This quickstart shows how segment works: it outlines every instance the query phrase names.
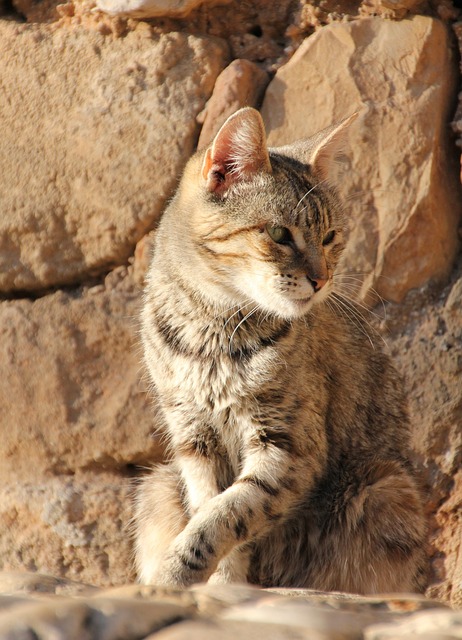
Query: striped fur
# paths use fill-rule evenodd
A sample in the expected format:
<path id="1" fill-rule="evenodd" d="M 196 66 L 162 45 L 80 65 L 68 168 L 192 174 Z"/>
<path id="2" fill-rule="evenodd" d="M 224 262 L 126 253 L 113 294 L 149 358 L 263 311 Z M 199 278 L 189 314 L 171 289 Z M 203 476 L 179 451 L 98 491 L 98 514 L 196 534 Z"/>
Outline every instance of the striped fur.
<path id="1" fill-rule="evenodd" d="M 172 460 L 144 478 L 137 492 L 135 513 L 136 561 L 142 582 L 183 586 L 208 579 L 213 582 L 248 581 L 267 586 L 296 586 L 370 593 L 423 588 L 425 523 L 419 493 L 407 458 L 408 421 L 401 383 L 389 360 L 355 322 L 355 308 L 350 316 L 340 313 L 335 303 L 334 279 L 344 242 L 343 211 L 328 180 L 330 163 L 351 122 L 332 128 L 313 141 L 273 151 L 266 148 L 260 114 L 248 108 L 230 117 L 209 150 L 190 159 L 178 191 L 161 221 L 147 284 L 142 322 L 145 359 L 164 416 Z M 274 227 L 288 229 L 290 241 L 280 244 L 271 237 Z"/>

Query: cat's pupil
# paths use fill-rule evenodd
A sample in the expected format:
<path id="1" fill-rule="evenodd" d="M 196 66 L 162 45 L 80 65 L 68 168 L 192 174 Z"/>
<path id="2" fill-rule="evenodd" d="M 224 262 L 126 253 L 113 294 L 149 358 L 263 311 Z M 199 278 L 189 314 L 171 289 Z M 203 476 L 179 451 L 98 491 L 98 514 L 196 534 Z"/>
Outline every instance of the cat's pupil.
<path id="1" fill-rule="evenodd" d="M 292 242 L 292 236 L 290 232 L 286 227 L 278 226 L 273 226 L 267 225 L 266 229 L 271 239 L 275 242 L 279 244 L 286 244 Z"/>
<path id="2" fill-rule="evenodd" d="M 324 237 L 322 244 L 325 246 L 331 243 L 333 240 L 335 236 L 335 230 L 330 230 Z"/>

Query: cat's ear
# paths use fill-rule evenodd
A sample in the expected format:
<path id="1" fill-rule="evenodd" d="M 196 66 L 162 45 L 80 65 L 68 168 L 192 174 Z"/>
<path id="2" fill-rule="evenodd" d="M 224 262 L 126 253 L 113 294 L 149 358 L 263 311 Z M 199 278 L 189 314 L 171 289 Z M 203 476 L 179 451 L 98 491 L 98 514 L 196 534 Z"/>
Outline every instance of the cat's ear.
<path id="1" fill-rule="evenodd" d="M 306 164 L 309 164 L 314 174 L 324 180 L 328 180 L 331 174 L 336 158 L 345 148 L 349 129 L 360 113 L 356 112 L 339 123 L 332 125 L 321 131 L 306 141 L 299 141 L 287 146 L 278 148 L 277 152 L 283 155 L 288 155 Z"/>
<path id="2" fill-rule="evenodd" d="M 314 147 L 310 157 L 309 162 L 314 173 L 322 178 L 327 180 L 331 172 L 331 168 L 334 163 L 337 156 L 345 147 L 348 132 L 349 128 L 358 116 L 358 111 L 339 123 L 324 130 L 319 134 L 319 143 L 316 138 Z"/>
<path id="3" fill-rule="evenodd" d="M 202 176 L 206 183 L 206 188 L 211 192 L 223 195 L 234 183 L 247 180 L 260 171 L 272 172 L 269 158 L 264 125 L 260 114 L 257 110 L 248 107 L 240 110 L 228 118 L 219 131 L 214 140 L 211 147 L 206 151 L 202 167 Z"/>

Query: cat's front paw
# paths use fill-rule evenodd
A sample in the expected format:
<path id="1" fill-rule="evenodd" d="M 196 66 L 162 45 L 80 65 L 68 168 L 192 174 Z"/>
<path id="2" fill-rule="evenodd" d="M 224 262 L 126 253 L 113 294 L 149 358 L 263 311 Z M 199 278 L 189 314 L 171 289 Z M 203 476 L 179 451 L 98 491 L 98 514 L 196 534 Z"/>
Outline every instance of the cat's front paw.
<path id="1" fill-rule="evenodd" d="M 248 583 L 247 579 L 249 560 L 249 553 L 248 549 L 240 549 L 236 548 L 230 552 L 227 556 L 220 561 L 215 571 L 209 578 L 209 584 Z"/>
<path id="2" fill-rule="evenodd" d="M 157 569 L 155 579 L 155 583 L 176 587 L 186 587 L 192 584 L 207 581 L 215 566 L 213 559 L 213 548 L 206 541 L 204 535 L 188 537 L 180 534 L 177 538 L 166 556 Z"/>
<path id="3" fill-rule="evenodd" d="M 155 584 L 172 587 L 183 588 L 191 585 L 195 583 L 206 581 L 207 577 L 204 570 L 195 563 L 191 562 L 189 558 L 186 558 L 182 555 L 173 555 L 166 558 L 157 571 L 154 580 Z"/>

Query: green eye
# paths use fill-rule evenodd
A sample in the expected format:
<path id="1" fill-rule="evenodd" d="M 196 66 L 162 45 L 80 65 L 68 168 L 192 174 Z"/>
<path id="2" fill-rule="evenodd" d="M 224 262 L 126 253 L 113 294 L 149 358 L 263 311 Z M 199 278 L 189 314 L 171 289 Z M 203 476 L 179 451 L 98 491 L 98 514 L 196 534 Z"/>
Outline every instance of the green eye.
<path id="1" fill-rule="evenodd" d="M 324 237 L 322 243 L 323 246 L 325 246 L 329 244 L 334 240 L 335 234 L 335 230 L 330 230 Z"/>
<path id="2" fill-rule="evenodd" d="M 267 225 L 266 230 L 271 239 L 275 242 L 279 244 L 287 244 L 292 242 L 292 236 L 290 232 L 286 227 L 278 226 L 273 226 Z"/>

